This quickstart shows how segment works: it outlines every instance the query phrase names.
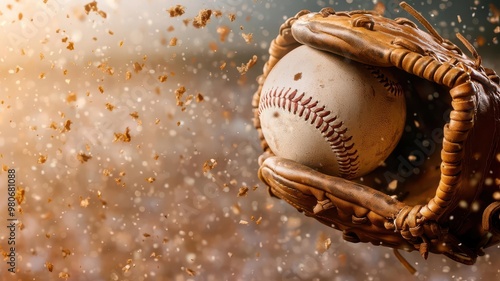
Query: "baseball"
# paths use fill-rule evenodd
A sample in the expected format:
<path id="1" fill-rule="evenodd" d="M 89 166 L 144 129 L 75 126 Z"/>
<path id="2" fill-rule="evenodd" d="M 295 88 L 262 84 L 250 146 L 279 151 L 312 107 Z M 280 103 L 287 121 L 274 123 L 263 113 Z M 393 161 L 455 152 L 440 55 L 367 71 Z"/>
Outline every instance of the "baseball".
<path id="1" fill-rule="evenodd" d="M 282 58 L 273 68 L 264 82 L 259 103 L 259 116 L 264 137 L 272 151 L 278 156 L 296 161 L 330 175 L 351 179 L 365 175 L 381 164 L 395 148 L 404 130 L 406 113 L 406 108 L 403 87 L 394 74 L 394 70 L 364 65 L 333 54 L 322 51 L 304 45 L 295 49 Z"/>

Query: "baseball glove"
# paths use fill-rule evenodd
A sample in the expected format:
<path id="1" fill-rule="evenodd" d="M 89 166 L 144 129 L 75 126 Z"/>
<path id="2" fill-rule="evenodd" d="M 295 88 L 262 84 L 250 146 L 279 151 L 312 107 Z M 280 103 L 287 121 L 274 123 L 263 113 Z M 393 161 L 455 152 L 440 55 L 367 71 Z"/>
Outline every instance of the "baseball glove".
<path id="1" fill-rule="evenodd" d="M 370 11 L 337 12 L 330 8 L 326 8 L 317 13 L 302 11 L 285 22 L 280 28 L 279 34 L 270 45 L 269 58 L 258 81 L 259 87 L 253 98 L 254 121 L 264 152 L 260 158 L 258 176 L 269 188 L 270 194 L 286 201 L 298 210 L 328 226 L 342 231 L 344 239 L 351 242 L 368 242 L 393 248 L 400 259 L 397 249 L 409 251 L 418 250 L 425 259 L 429 253 L 443 254 L 460 263 L 473 264 L 477 257 L 484 254 L 483 249 L 500 242 L 500 79 L 494 71 L 482 66 L 481 58 L 471 44 L 462 35 L 456 34 L 472 55 L 471 59 L 449 40 L 442 38 L 420 14 L 404 2 L 400 5 L 421 23 L 428 32 L 419 29 L 416 24 L 405 18 L 390 19 Z M 361 178 L 350 180 L 325 174 L 290 160 L 275 156 L 264 139 L 259 120 L 259 104 L 262 85 L 275 64 L 290 51 L 302 44 L 372 66 L 396 68 L 407 77 L 406 94 L 407 118 L 405 131 L 396 148 L 380 167 Z"/>

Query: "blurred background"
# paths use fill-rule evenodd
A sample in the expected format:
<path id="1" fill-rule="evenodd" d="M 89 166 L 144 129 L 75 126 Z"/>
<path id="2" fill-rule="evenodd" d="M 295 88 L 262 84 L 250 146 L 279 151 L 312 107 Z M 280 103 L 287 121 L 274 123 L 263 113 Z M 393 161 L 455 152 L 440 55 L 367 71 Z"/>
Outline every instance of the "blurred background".
<path id="1" fill-rule="evenodd" d="M 1 171 L 0 220 L 7 225 L 7 169 L 15 169 L 20 204 L 15 216 L 18 220 L 16 236 L 17 273 L 10 273 L 6 261 L 0 263 L 0 280 L 377 280 L 496 280 L 500 279 L 499 248 L 491 247 L 472 267 L 458 264 L 444 257 L 431 255 L 426 262 L 415 252 L 403 254 L 419 273 L 412 277 L 387 248 L 343 242 L 340 233 L 305 217 L 283 202 L 269 197 L 266 188 L 257 179 L 257 158 L 261 152 L 257 134 L 252 125 L 251 99 L 257 87 L 256 80 L 268 56 L 267 49 L 285 19 L 304 9 L 316 11 L 328 5 L 338 10 L 373 9 L 377 2 L 382 2 L 387 17 L 411 17 L 399 8 L 398 1 L 270 1 L 265 0 L 185 1 L 155 0 L 135 1 L 119 0 L 81 1 L 59 0 L 13 0 L 0 3 L 0 155 Z M 499 42 L 499 2 L 426 0 L 409 2 L 427 18 L 444 37 L 456 42 L 454 34 L 460 32 L 477 47 L 485 66 L 500 71 Z M 0 232 L 0 253 L 8 254 L 8 233 L 4 226 Z"/>

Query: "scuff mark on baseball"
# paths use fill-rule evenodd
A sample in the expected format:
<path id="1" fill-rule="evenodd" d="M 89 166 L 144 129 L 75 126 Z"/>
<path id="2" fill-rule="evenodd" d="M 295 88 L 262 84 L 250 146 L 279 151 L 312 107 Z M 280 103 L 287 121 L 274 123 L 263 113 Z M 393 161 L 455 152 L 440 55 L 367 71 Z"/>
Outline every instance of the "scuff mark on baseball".
<path id="1" fill-rule="evenodd" d="M 259 115 L 263 134 L 271 150 L 278 156 L 293 160 L 316 169 L 324 173 L 349 179 L 356 178 L 366 174 L 373 170 L 385 160 L 395 148 L 404 130 L 406 113 L 406 108 L 403 87 L 392 69 L 369 66 L 347 60 L 342 57 L 303 45 L 290 52 L 277 63 L 264 82 L 259 104 Z"/>

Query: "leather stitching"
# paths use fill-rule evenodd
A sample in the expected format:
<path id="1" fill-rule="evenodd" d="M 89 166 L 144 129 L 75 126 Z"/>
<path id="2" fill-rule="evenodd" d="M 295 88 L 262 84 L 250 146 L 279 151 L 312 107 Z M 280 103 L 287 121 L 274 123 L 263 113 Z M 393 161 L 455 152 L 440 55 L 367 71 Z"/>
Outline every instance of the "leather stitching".
<path id="1" fill-rule="evenodd" d="M 304 93 L 299 94 L 297 90 L 283 88 L 279 89 L 272 89 L 260 97 L 259 117 L 263 110 L 271 108 L 279 108 L 298 116 L 319 130 L 335 154 L 338 162 L 340 176 L 346 178 L 354 178 L 359 169 L 358 151 L 354 148 L 355 144 L 352 140 L 352 137 L 347 134 L 348 129 L 345 127 L 343 122 L 339 120 L 337 116 L 328 111 L 324 105 L 320 105 L 319 101 L 315 100 Z"/>

